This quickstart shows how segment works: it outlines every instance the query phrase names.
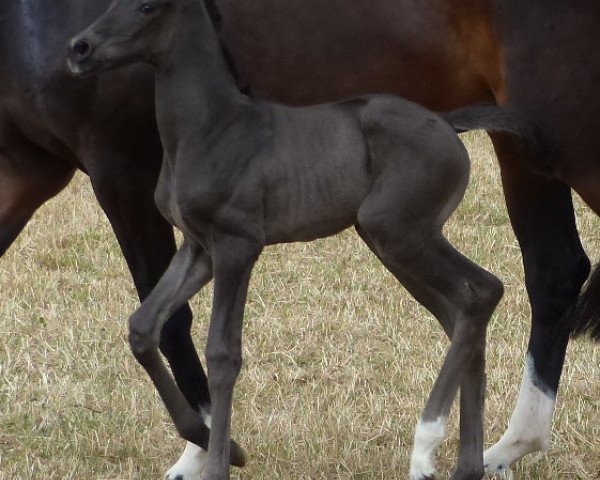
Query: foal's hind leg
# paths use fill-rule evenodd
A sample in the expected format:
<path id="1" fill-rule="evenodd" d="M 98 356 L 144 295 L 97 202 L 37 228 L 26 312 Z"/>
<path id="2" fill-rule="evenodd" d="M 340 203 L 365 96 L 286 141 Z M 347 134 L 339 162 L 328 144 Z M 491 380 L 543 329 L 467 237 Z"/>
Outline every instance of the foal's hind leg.
<path id="1" fill-rule="evenodd" d="M 438 232 L 426 232 L 411 245 L 403 242 L 401 237 L 373 231 L 370 227 L 363 235 L 371 237 L 368 242 L 385 265 L 421 304 L 434 313 L 441 323 L 448 325 L 451 331 L 451 345 L 415 432 L 415 441 L 411 462 L 411 480 L 422 480 L 433 478 L 435 471 L 433 463 L 435 451 L 440 443 L 445 439 L 445 425 L 452 404 L 460 385 L 470 385 L 462 390 L 461 411 L 461 453 L 454 479 L 479 479 L 483 474 L 482 451 L 483 434 L 482 427 L 482 414 L 484 381 L 483 366 L 486 325 L 502 293 L 502 286 L 494 277 L 462 257 Z M 414 249 L 415 253 L 411 255 L 405 249 Z M 479 363 L 479 368 L 474 368 L 475 360 Z"/>
<path id="2" fill-rule="evenodd" d="M 462 411 L 461 452 L 454 478 L 463 480 L 480 478 L 483 473 L 482 444 L 482 415 L 484 379 L 483 365 L 486 325 L 502 293 L 502 285 L 496 278 L 464 257 L 449 244 L 440 232 L 443 225 L 462 197 L 468 176 L 468 159 L 464 150 L 454 137 L 424 138 L 423 146 L 412 151 L 394 152 L 389 147 L 392 143 L 383 135 L 370 141 L 374 159 L 374 171 L 381 169 L 371 193 L 362 204 L 358 216 L 359 232 L 385 265 L 410 292 L 413 296 L 436 316 L 453 341 L 417 428 L 411 464 L 411 480 L 425 480 L 434 476 L 433 456 L 436 448 L 445 437 L 445 425 L 453 400 L 462 381 L 464 389 L 461 406 L 472 411 Z"/>

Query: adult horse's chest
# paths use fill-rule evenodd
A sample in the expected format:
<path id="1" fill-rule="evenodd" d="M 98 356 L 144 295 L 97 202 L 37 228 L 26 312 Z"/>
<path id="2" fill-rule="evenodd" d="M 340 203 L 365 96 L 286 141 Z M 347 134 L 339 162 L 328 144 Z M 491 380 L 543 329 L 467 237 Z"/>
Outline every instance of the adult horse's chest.
<path id="1" fill-rule="evenodd" d="M 5 0 L 6 7 L 0 19 L 0 51 L 3 55 L 0 59 L 2 84 L 6 85 L 10 83 L 13 87 L 21 86 L 32 91 L 43 91 L 47 84 L 54 82 L 58 76 L 68 76 L 64 59 L 66 43 L 73 32 L 88 22 L 107 2 L 103 1 L 92 2 L 88 0 L 56 0 L 50 3 L 42 0 Z"/>
<path id="2" fill-rule="evenodd" d="M 73 147 L 72 140 L 75 136 L 74 124 L 81 125 L 78 119 L 85 115 L 94 81 L 80 82 L 69 75 L 66 69 L 64 53 L 69 36 L 107 5 L 107 1 L 92 1 L 58 0 L 50 3 L 40 0 L 6 0 L 0 11 L 0 102 L 5 113 L 22 134 L 33 142 L 61 157 L 71 156 L 68 151 Z"/>

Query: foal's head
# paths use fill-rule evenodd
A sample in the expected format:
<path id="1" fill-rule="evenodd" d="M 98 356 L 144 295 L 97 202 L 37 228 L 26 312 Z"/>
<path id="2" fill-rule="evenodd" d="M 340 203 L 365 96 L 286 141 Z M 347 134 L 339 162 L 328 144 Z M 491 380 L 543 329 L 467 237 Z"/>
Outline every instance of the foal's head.
<path id="1" fill-rule="evenodd" d="M 189 0 L 113 0 L 105 14 L 84 31 L 71 39 L 68 54 L 68 65 L 72 73 L 82 75 L 95 71 L 103 70 L 138 61 L 152 61 L 161 55 L 164 46 L 168 44 L 171 33 L 178 25 L 174 20 L 176 11 Z"/>

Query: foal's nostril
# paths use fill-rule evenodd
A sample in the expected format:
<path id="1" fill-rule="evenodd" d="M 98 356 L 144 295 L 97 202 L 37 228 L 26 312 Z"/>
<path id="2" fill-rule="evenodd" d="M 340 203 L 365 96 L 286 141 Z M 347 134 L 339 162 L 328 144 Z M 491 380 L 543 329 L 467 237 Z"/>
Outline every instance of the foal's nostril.
<path id="1" fill-rule="evenodd" d="M 73 51 L 77 54 L 80 59 L 83 59 L 88 56 L 91 50 L 90 46 L 87 40 L 83 39 L 78 39 L 73 45 Z"/>

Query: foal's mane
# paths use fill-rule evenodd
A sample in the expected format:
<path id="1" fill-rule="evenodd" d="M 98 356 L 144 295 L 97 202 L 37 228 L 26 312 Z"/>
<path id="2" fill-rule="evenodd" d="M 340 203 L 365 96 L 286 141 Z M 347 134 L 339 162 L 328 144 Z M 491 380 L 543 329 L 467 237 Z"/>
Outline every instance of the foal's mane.
<path id="1" fill-rule="evenodd" d="M 216 4 L 215 0 L 203 0 L 208 13 L 215 28 L 218 33 L 221 27 L 222 16 Z"/>
<path id="2" fill-rule="evenodd" d="M 228 68 L 231 74 L 235 80 L 238 87 L 243 93 L 248 94 L 248 90 L 249 86 L 245 84 L 239 73 L 232 56 L 224 43 L 220 41 L 220 45 Z M 217 34 L 221 31 L 222 23 L 222 16 L 215 0 L 203 0 L 205 6 Z"/>

